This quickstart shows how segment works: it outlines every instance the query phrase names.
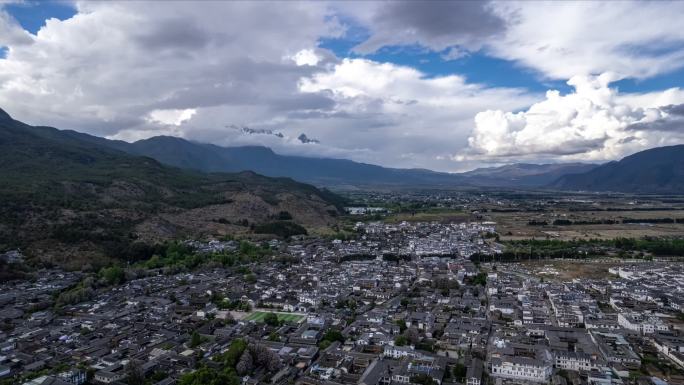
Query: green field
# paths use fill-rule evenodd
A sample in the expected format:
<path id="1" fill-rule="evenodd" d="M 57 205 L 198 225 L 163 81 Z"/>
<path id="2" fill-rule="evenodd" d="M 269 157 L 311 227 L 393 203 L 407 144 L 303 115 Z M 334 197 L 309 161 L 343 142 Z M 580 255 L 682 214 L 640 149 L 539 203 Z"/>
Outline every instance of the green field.
<path id="1" fill-rule="evenodd" d="M 298 322 L 300 321 L 305 317 L 302 315 L 287 313 L 276 313 L 274 312 L 277 316 L 280 321 L 289 322 Z M 256 311 L 244 318 L 245 321 L 263 322 L 264 318 L 268 312 Z"/>

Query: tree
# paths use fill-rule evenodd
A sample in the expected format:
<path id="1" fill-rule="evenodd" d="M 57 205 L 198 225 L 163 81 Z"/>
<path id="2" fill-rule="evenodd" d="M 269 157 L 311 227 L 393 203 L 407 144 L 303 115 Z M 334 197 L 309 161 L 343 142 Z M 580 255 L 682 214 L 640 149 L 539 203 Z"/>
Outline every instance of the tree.
<path id="1" fill-rule="evenodd" d="M 178 385 L 239 385 L 240 381 L 236 376 L 228 371 L 219 371 L 205 367 L 203 367 L 193 372 L 185 374 L 179 379 Z"/>
<path id="2" fill-rule="evenodd" d="M 462 363 L 458 363 L 453 367 L 453 372 L 454 378 L 460 381 L 462 381 L 465 377 L 467 373 L 467 368 Z"/>
<path id="3" fill-rule="evenodd" d="M 203 340 L 199 333 L 197 331 L 193 331 L 193 332 L 191 336 L 190 347 L 193 348 L 199 346 L 201 343 L 202 345 Z"/>
<path id="4" fill-rule="evenodd" d="M 257 282 L 257 280 L 256 276 L 252 273 L 245 275 L 245 277 L 244 278 L 247 283 L 253 284 Z"/>
<path id="5" fill-rule="evenodd" d="M 420 340 L 420 335 L 418 331 L 414 328 L 408 328 L 404 334 L 411 345 L 416 345 Z"/>
<path id="6" fill-rule="evenodd" d="M 238 362 L 241 356 L 247 347 L 247 343 L 242 339 L 235 339 L 231 344 L 228 350 L 223 355 L 222 359 L 227 366 L 234 368 Z"/>
<path id="7" fill-rule="evenodd" d="M 396 321 L 396 322 L 400 329 L 400 333 L 404 333 L 404 332 L 407 328 L 407 326 L 405 320 L 402 320 L 404 319 Z"/>
<path id="8" fill-rule="evenodd" d="M 408 344 L 408 340 L 405 335 L 400 335 L 396 337 L 394 342 L 395 346 L 405 346 Z"/>
<path id="9" fill-rule="evenodd" d="M 249 373 L 253 370 L 254 365 L 253 360 L 251 353 L 246 349 L 241 356 L 239 361 L 236 366 L 236 370 L 239 375 L 245 375 Z"/>
<path id="10" fill-rule="evenodd" d="M 270 326 L 276 327 L 280 325 L 280 321 L 275 313 L 267 313 L 264 317 L 263 319 L 266 324 Z"/>
<path id="11" fill-rule="evenodd" d="M 340 331 L 335 329 L 332 329 L 327 331 L 324 335 L 323 340 L 329 341 L 331 342 L 338 341 L 342 343 L 346 340 Z"/>
<path id="12" fill-rule="evenodd" d="M 103 268 L 100 271 L 100 276 L 106 281 L 108 285 L 114 285 L 122 283 L 125 279 L 125 274 L 122 268 L 118 266 L 111 266 L 113 267 Z"/>
<path id="13" fill-rule="evenodd" d="M 144 385 L 145 381 L 145 377 L 143 372 L 141 368 L 135 360 L 131 360 L 126 366 L 126 383 L 129 385 Z"/>
<path id="14" fill-rule="evenodd" d="M 436 385 L 437 383 L 432 377 L 426 374 L 419 374 L 410 378 L 410 383 L 414 384 L 425 385 Z"/>

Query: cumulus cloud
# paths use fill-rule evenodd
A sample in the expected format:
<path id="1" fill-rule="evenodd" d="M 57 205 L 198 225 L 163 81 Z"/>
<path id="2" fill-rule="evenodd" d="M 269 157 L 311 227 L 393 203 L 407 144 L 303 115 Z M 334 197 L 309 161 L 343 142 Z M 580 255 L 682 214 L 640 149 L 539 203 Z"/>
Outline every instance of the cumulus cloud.
<path id="1" fill-rule="evenodd" d="M 200 7 L 190 2 L 176 2 L 162 6 L 153 2 L 78 2 L 78 14 L 67 20 L 49 19 L 35 36 L 21 30 L 33 42 L 29 45 L 12 42 L 6 58 L 0 60 L 0 104 L 17 118 L 30 122 L 84 130 L 95 134 L 114 136 L 121 132 L 134 130 L 156 132 L 167 122 L 163 119 L 149 119 L 155 111 L 194 109 L 199 116 L 204 108 L 223 105 L 268 106 L 267 110 L 326 107 L 326 96 L 297 99 L 297 80 L 315 69 L 282 59 L 313 47 L 320 37 L 339 34 L 338 27 L 324 4 L 224 2 L 206 2 Z M 237 110 L 227 121 L 238 124 L 248 124 Z"/>
<path id="2" fill-rule="evenodd" d="M 598 161 L 614 159 L 633 152 L 656 146 L 684 142 L 684 129 L 680 128 L 665 136 L 651 131 L 660 130 L 660 122 L 670 122 L 680 109 L 671 103 L 684 103 L 684 96 L 679 89 L 643 95 L 621 95 L 609 85 L 615 79 L 615 75 L 607 73 L 599 76 L 575 76 L 567 82 L 576 90 L 566 96 L 555 90 L 547 91 L 545 100 L 534 104 L 527 110 L 519 112 L 506 112 L 499 110 L 489 110 L 478 113 L 475 117 L 475 128 L 468 139 L 471 155 L 475 157 L 520 159 L 546 157 L 550 156 L 556 159 Z M 652 103 L 659 99 L 661 103 Z"/>
<path id="3" fill-rule="evenodd" d="M 0 47 L 7 46 L 13 46 L 30 45 L 33 41 L 31 34 L 26 31 L 6 12 L 0 8 L 0 42 Z M 3 6 L 0 2 L 0 7 Z"/>
<path id="4" fill-rule="evenodd" d="M 305 49 L 296 53 L 291 59 L 299 66 L 305 65 L 310 66 L 315 66 L 320 62 L 321 58 L 316 54 L 315 50 L 311 49 Z"/>
<path id="5" fill-rule="evenodd" d="M 638 132 L 649 131 L 656 131 L 660 134 L 664 135 L 679 134 L 681 137 L 684 132 L 684 104 L 680 104 L 678 105 L 671 105 L 665 106 L 659 109 L 660 114 L 654 114 L 653 118 L 646 122 L 641 122 L 635 123 L 627 127 L 627 129 Z"/>
<path id="6" fill-rule="evenodd" d="M 536 69 L 548 78 L 567 79 L 576 75 L 593 75 L 609 72 L 615 73 L 622 77 L 646 78 L 684 66 L 684 31 L 681 27 L 681 16 L 684 12 L 684 2 L 620 2 L 498 2 L 495 13 L 508 20 L 512 20 L 504 34 L 488 42 L 486 50 L 489 54 L 515 61 L 529 68 Z"/>
<path id="7" fill-rule="evenodd" d="M 182 110 L 176 109 L 170 109 L 166 110 L 155 110 L 151 111 L 147 119 L 148 121 L 153 122 L 160 123 L 164 125 L 169 125 L 180 126 L 184 122 L 191 119 L 193 115 L 197 112 L 195 109 L 186 109 Z"/>
<path id="8" fill-rule="evenodd" d="M 684 30 L 681 26 L 681 16 L 684 12 L 684 2 L 588 2 L 442 1 L 428 2 L 398 1 L 394 2 L 365 4 L 361 7 L 354 6 L 342 7 L 342 11 L 369 31 L 369 38 L 354 48 L 356 52 L 363 54 L 373 53 L 387 46 L 409 46 L 418 45 L 440 53 L 447 60 L 460 58 L 470 52 L 479 51 L 491 56 L 509 60 L 536 71 L 544 78 L 567 79 L 576 75 L 594 75 L 611 71 L 623 77 L 646 78 L 684 66 Z"/>
<path id="9" fill-rule="evenodd" d="M 365 59 L 344 59 L 328 71 L 320 72 L 301 79 L 299 87 L 302 92 L 319 93 L 328 93 L 335 102 L 335 107 L 331 113 L 318 119 L 309 119 L 305 124 L 317 124 L 316 135 L 323 138 L 325 143 L 335 142 L 345 147 L 361 143 L 373 149 L 363 160 L 374 162 L 384 159 L 383 164 L 405 167 L 414 167 L 418 164 L 453 171 L 460 167 L 449 160 L 447 155 L 464 145 L 472 124 L 472 117 L 484 106 L 507 106 L 513 110 L 529 105 L 536 98 L 524 90 L 505 88 L 487 88 L 477 84 L 468 83 L 463 77 L 455 75 L 436 77 L 429 77 L 414 68 L 388 63 L 380 63 Z"/>

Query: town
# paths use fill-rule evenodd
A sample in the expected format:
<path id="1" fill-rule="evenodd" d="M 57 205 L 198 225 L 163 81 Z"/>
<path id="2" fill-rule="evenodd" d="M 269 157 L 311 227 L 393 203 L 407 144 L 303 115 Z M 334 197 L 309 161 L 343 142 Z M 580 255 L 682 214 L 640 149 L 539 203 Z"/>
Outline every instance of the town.
<path id="1" fill-rule="evenodd" d="M 478 384 L 655 384 L 684 383 L 684 340 L 681 336 L 684 276 L 684 266 L 650 260 L 585 261 L 605 269 L 605 276 L 567 278 L 557 266 L 544 261 L 499 263 L 470 261 L 473 255 L 497 255 L 503 248 L 492 235 L 497 231 L 495 222 L 356 222 L 356 236 L 346 240 L 303 237 L 257 243 L 231 240 L 189 241 L 175 245 L 174 251 L 124 269 L 107 268 L 97 275 L 48 269 L 37 273 L 37 279 L 9 281 L 1 286 L 0 376 L 9 384 L 296 384 L 301 385 Z M 16 263 L 22 256 L 16 252 L 4 256 Z"/>

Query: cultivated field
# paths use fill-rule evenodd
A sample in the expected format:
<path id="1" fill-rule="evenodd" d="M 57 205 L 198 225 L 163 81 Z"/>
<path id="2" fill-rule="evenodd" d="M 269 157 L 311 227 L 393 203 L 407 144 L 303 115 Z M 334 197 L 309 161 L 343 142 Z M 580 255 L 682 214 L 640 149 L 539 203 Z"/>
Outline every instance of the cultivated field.
<path id="1" fill-rule="evenodd" d="M 549 281 L 561 281 L 566 282 L 577 278 L 594 279 L 604 279 L 609 275 L 608 268 L 622 264 L 622 261 L 604 260 L 537 260 L 535 261 L 525 261 L 520 263 L 534 275 Z"/>
<path id="2" fill-rule="evenodd" d="M 675 210 L 671 211 L 596 211 L 572 212 L 561 210 L 555 210 L 541 213 L 523 212 L 499 213 L 487 213 L 488 219 L 497 222 L 497 231 L 500 235 L 502 240 L 513 240 L 534 238 L 541 239 L 547 238 L 564 240 L 596 238 L 601 239 L 612 239 L 617 237 L 640 238 L 648 236 L 655 237 L 677 237 L 684 236 L 684 223 L 648 223 L 644 224 L 628 223 L 618 223 L 625 219 L 671 218 L 684 221 L 684 211 Z M 610 220 L 618 222 L 614 224 L 588 224 L 552 225 L 553 221 L 558 219 L 574 221 L 585 221 Z M 529 224 L 530 221 L 546 221 L 549 225 L 541 226 L 534 226 Z"/>
<path id="3" fill-rule="evenodd" d="M 468 221 L 471 217 L 470 213 L 465 212 L 458 210 L 443 209 L 443 210 L 436 209 L 434 210 L 419 211 L 414 213 L 394 213 L 385 218 L 385 222 L 392 223 L 398 223 L 403 221 L 412 222 L 429 222 L 433 221 L 442 222 L 463 222 Z"/>

